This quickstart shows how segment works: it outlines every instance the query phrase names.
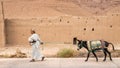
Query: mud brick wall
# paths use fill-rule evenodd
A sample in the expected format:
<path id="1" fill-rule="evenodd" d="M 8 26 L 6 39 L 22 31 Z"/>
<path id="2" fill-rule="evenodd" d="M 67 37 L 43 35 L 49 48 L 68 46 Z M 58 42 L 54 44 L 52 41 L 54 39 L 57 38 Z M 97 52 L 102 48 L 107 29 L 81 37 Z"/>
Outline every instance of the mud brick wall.
<path id="1" fill-rule="evenodd" d="M 4 22 L 3 17 L 3 13 L 2 10 L 3 12 L 2 7 L 2 2 L 0 2 L 0 46 L 4 46 L 5 44 L 5 33 Z"/>
<path id="2" fill-rule="evenodd" d="M 120 22 L 120 14 L 117 14 L 117 17 L 116 14 L 111 14 L 113 15 L 103 16 L 93 16 L 89 17 L 71 16 L 66 16 L 46 17 L 48 18 L 43 17 L 36 19 L 38 18 L 28 19 L 7 19 L 5 20 L 6 36 L 6 40 L 7 44 L 13 44 L 17 45 L 28 44 L 28 42 L 27 40 L 30 35 L 30 29 L 34 28 L 36 31 L 40 36 L 43 41 L 47 43 L 72 43 L 73 38 L 76 37 L 83 40 L 98 40 L 102 39 L 115 43 L 120 43 L 120 37 L 119 39 L 120 31 Z"/>
<path id="3" fill-rule="evenodd" d="M 77 5 L 72 2 L 52 2 L 48 0 L 46 3 L 44 0 L 40 0 L 39 3 L 37 0 L 35 1 L 30 0 L 32 1 L 28 2 L 29 1 L 24 2 L 24 0 L 21 1 L 21 2 L 17 0 L 18 1 L 3 0 L 5 1 L 3 5 L 4 9 L 5 21 L 3 20 L 2 7 L 0 3 L 0 40 L 1 38 L 0 44 L 1 46 L 5 44 L 16 45 L 24 45 L 28 44 L 28 38 L 30 35 L 30 31 L 33 27 L 39 35 L 42 40 L 47 43 L 72 43 L 74 37 L 76 37 L 82 40 L 98 40 L 102 39 L 118 44 L 120 43 L 120 36 L 119 38 L 120 32 L 120 18 L 119 7 L 116 7 L 116 10 L 111 11 L 102 16 L 92 16 L 94 15 L 88 12 L 88 11 L 81 8 Z M 0 0 L 0 1 L 4 1 L 2 0 Z"/>

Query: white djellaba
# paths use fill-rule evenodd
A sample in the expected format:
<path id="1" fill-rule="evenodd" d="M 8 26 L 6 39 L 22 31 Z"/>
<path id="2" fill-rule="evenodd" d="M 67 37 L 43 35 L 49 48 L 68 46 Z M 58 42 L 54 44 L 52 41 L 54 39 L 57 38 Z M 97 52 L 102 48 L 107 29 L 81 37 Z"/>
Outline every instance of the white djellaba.
<path id="1" fill-rule="evenodd" d="M 42 62 L 44 59 L 44 57 L 41 53 L 39 49 L 39 47 L 41 44 L 40 45 L 41 41 L 38 34 L 36 34 L 34 30 L 31 30 L 31 34 L 32 34 L 28 39 L 29 42 L 32 47 L 32 58 L 31 62 L 36 60 L 40 60 L 42 57 Z"/>

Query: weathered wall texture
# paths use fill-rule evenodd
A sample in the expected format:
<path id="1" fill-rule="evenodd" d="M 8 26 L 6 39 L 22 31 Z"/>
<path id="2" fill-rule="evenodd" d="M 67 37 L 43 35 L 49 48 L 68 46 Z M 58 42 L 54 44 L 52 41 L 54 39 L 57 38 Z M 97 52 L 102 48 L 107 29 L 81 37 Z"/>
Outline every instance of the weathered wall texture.
<path id="1" fill-rule="evenodd" d="M 5 37 L 4 24 L 3 16 L 2 7 L 2 3 L 0 1 L 0 46 L 4 46 L 5 44 Z"/>
<path id="2" fill-rule="evenodd" d="M 0 1 L 4 1 L 3 5 L 4 9 L 5 21 L 3 24 L 2 9 L 0 4 L 0 37 L 2 40 L 0 41 L 0 45 L 3 45 L 5 42 L 6 40 L 6 44 L 15 45 L 24 45 L 28 44 L 28 38 L 30 35 L 30 31 L 33 27 L 34 28 L 44 42 L 55 43 L 72 43 L 74 37 L 76 37 L 83 40 L 96 40 L 103 39 L 114 43 L 115 44 L 119 44 L 120 42 L 120 36 L 119 38 L 120 32 L 119 33 L 120 29 L 120 1 L 116 0 L 101 0 L 97 2 L 96 0 L 89 0 L 91 1 L 85 0 L 38 0 L 13 0 L 0 0 Z M 4 29 L 5 29 L 5 33 L 4 34 Z M 4 28 L 4 23 L 5 25 L 5 27 Z"/>
<path id="3" fill-rule="evenodd" d="M 40 34 L 41 39 L 45 42 L 60 43 L 72 43 L 72 41 L 74 37 L 78 37 L 79 39 L 88 40 L 97 40 L 102 39 L 115 43 L 120 43 L 120 37 L 119 39 L 120 31 L 119 33 L 120 29 L 120 14 L 111 14 L 113 15 L 103 16 L 95 16 L 87 17 L 69 16 L 51 17 L 50 18 L 28 19 L 14 19 L 6 20 L 5 22 L 6 26 L 6 40 L 7 44 L 19 44 L 19 45 L 23 44 L 27 44 L 27 39 L 30 34 L 30 29 L 32 28 L 36 29 L 37 33 Z"/>

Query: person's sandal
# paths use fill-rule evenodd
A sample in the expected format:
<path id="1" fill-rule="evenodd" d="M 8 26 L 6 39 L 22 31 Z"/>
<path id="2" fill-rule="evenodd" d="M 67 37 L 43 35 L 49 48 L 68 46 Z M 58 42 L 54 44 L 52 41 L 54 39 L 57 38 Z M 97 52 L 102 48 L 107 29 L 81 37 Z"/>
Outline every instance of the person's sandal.
<path id="1" fill-rule="evenodd" d="M 35 59 L 31 59 L 33 60 L 30 60 L 30 62 L 35 62 Z"/>
<path id="2" fill-rule="evenodd" d="M 41 61 L 43 61 L 45 57 L 44 58 L 43 56 Z"/>

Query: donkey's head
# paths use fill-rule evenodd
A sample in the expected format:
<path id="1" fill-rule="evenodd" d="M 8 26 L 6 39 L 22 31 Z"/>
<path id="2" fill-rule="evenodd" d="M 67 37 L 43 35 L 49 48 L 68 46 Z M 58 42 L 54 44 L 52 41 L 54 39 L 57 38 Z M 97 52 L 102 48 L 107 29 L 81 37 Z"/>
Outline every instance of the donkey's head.
<path id="1" fill-rule="evenodd" d="M 82 48 L 84 44 L 82 40 L 78 40 L 75 36 L 75 38 L 73 38 L 73 44 L 77 45 L 78 48 L 76 49 L 78 50 Z"/>
<path id="2" fill-rule="evenodd" d="M 81 40 L 76 40 L 78 41 L 77 48 L 78 46 L 77 50 L 81 49 L 83 46 L 83 41 Z"/>

